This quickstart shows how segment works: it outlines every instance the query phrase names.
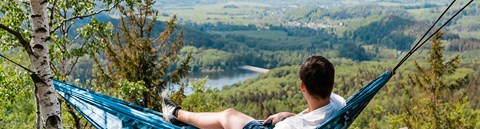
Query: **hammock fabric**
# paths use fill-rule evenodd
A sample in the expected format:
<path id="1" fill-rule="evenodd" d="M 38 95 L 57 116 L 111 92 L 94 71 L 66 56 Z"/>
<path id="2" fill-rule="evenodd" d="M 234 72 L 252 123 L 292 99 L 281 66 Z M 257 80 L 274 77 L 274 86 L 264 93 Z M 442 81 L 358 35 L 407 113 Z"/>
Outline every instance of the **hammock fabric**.
<path id="1" fill-rule="evenodd" d="M 353 95 L 347 99 L 346 104 L 346 106 L 341 109 L 331 117 L 321 124 L 318 128 L 319 129 L 325 129 L 325 128 L 329 129 L 333 128 L 334 129 L 340 129 L 347 128 L 352 124 L 355 119 L 362 111 L 368 104 L 370 101 L 376 94 L 390 79 L 393 75 L 393 73 L 389 71 L 384 73 L 380 76 L 366 85 L 358 91 Z"/>
<path id="2" fill-rule="evenodd" d="M 54 84 L 55 88 L 60 95 L 75 109 L 88 121 L 97 129 L 103 129 L 134 128 L 143 129 L 166 128 L 177 129 L 182 128 L 166 122 L 162 120 L 162 114 L 158 112 L 118 99 L 82 88 L 54 80 Z M 194 128 L 192 127 L 185 127 L 188 128 Z"/>

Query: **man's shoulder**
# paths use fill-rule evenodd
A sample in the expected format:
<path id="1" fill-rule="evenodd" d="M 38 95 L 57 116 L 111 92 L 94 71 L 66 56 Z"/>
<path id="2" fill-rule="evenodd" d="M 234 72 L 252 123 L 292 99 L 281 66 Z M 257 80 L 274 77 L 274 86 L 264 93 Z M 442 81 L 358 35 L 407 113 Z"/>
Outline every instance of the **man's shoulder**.
<path id="1" fill-rule="evenodd" d="M 330 99 L 331 99 L 330 101 L 336 106 L 342 107 L 346 105 L 346 100 L 341 96 L 337 94 L 333 93 L 331 93 Z"/>
<path id="2" fill-rule="evenodd" d="M 331 104 L 323 109 L 319 109 L 313 112 L 308 113 L 308 115 L 304 114 L 300 116 L 301 112 L 295 116 L 289 117 L 275 125 L 275 129 L 297 129 L 310 128 L 314 128 L 319 125 L 324 121 L 331 115 L 337 111 L 341 108 L 345 106 L 346 102 L 344 98 L 332 92 L 331 97 Z"/>

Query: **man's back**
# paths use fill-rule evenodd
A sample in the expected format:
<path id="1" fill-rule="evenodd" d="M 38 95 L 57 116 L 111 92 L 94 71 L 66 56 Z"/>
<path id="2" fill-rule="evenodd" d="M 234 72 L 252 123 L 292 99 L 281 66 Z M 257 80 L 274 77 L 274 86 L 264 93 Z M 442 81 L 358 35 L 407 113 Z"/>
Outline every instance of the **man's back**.
<path id="1" fill-rule="evenodd" d="M 345 100 L 344 98 L 336 94 L 332 93 L 330 97 L 330 103 L 309 113 L 305 113 L 306 110 L 294 116 L 287 118 L 284 120 L 276 124 L 275 129 L 300 129 L 311 128 L 315 128 L 318 126 L 339 110 L 346 105 Z"/>

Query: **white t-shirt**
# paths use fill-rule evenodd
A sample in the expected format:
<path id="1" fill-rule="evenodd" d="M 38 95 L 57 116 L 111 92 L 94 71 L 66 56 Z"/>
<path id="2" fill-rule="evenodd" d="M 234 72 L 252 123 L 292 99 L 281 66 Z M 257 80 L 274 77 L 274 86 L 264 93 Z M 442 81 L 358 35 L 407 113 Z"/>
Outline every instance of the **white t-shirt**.
<path id="1" fill-rule="evenodd" d="M 308 113 L 304 113 L 309 109 L 307 109 L 296 115 L 291 117 L 289 117 L 280 122 L 279 122 L 275 125 L 275 129 L 312 129 L 317 127 L 318 126 L 339 110 L 346 105 L 345 99 L 342 97 L 336 94 L 332 93 L 330 97 L 330 103 L 322 107 Z"/>

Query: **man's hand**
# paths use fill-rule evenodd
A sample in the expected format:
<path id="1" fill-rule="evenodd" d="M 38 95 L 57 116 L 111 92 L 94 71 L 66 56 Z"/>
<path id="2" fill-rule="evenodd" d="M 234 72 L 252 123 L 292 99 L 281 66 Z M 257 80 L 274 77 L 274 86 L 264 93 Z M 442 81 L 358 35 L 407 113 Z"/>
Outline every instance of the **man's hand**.
<path id="1" fill-rule="evenodd" d="M 296 114 L 288 112 L 282 112 L 275 114 L 268 117 L 263 123 L 264 126 L 267 123 L 272 123 L 272 125 L 274 125 L 280 121 L 281 121 L 286 118 L 292 116 L 296 115 Z"/>

